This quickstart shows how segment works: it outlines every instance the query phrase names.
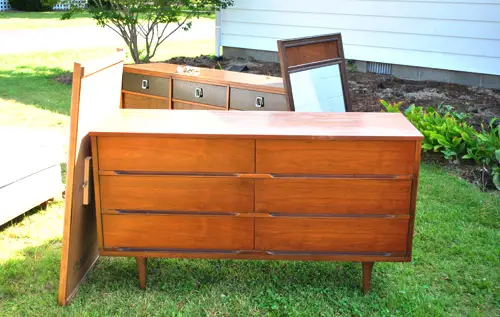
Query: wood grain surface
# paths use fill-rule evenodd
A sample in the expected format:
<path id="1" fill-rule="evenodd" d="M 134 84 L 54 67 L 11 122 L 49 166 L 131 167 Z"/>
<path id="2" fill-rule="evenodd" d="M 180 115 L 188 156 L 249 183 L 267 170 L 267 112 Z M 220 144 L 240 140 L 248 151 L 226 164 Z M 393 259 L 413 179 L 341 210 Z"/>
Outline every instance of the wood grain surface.
<path id="1" fill-rule="evenodd" d="M 168 98 L 162 98 L 140 94 L 139 93 L 123 92 L 122 101 L 122 108 L 127 109 L 169 109 L 169 102 Z"/>
<path id="2" fill-rule="evenodd" d="M 145 210 L 181 211 L 235 212 L 252 212 L 254 207 L 254 181 L 249 179 L 240 179 L 232 177 L 193 177 L 171 176 L 158 177 L 144 176 L 131 176 L 122 175 L 118 176 L 100 176 L 101 200 L 102 209 Z"/>
<path id="3" fill-rule="evenodd" d="M 105 248 L 121 248 L 172 249 L 244 250 L 253 248 L 253 236 L 254 230 L 253 219 L 249 218 L 227 217 L 181 216 L 161 216 L 151 215 L 147 216 L 137 215 L 103 215 L 104 239 Z"/>
<path id="4" fill-rule="evenodd" d="M 127 135 L 132 134 L 157 135 L 163 137 L 175 136 L 177 138 L 198 136 L 204 138 L 212 138 L 287 139 L 366 140 L 420 140 L 424 137 L 402 114 L 392 113 L 315 113 L 240 111 L 177 111 L 121 109 L 94 125 L 91 135 Z"/>
<path id="5" fill-rule="evenodd" d="M 254 140 L 204 139 L 184 139 L 139 137 L 98 137 L 99 159 L 100 170 L 129 171 L 189 172 L 218 172 L 249 173 L 254 172 Z"/>
<path id="6" fill-rule="evenodd" d="M 256 180 L 255 190 L 256 212 L 282 213 L 329 214 L 362 214 L 366 215 L 373 214 L 383 215 L 388 214 L 405 214 L 409 215 L 412 180 L 358 179 L 325 179 L 289 178 L 283 179 L 260 179 Z"/>
<path id="7" fill-rule="evenodd" d="M 363 175 L 385 175 L 412 174 L 414 169 L 414 162 L 415 142 L 405 141 L 360 141 L 356 140 L 346 141 L 300 140 L 256 140 L 256 169 L 257 173 L 286 174 L 340 174 Z"/>
<path id="8" fill-rule="evenodd" d="M 273 218 L 255 218 L 255 249 L 264 250 L 318 252 L 405 252 L 407 247 L 408 221 L 403 219 L 335 218 L 308 218 L 277 217 Z"/>

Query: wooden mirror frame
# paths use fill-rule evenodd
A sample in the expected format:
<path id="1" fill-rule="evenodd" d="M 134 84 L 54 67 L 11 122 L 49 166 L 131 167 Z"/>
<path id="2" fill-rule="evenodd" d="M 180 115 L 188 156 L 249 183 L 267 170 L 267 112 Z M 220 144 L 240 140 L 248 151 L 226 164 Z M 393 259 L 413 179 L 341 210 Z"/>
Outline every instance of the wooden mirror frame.
<path id="1" fill-rule="evenodd" d="M 290 111 L 295 111 L 292 89 L 291 87 L 290 74 L 293 73 L 317 68 L 325 66 L 339 65 L 341 78 L 343 96 L 346 112 L 351 112 L 352 110 L 349 93 L 346 66 L 346 62 L 344 55 L 341 34 L 339 33 L 332 34 L 291 39 L 285 40 L 278 40 L 278 51 L 280 62 L 287 103 Z"/>

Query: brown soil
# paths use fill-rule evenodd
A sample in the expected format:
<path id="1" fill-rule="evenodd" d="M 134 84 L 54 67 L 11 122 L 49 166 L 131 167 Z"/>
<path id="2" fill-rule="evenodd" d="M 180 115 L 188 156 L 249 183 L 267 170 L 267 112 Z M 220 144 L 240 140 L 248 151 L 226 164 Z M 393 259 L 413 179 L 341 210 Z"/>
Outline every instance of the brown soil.
<path id="1" fill-rule="evenodd" d="M 72 83 L 72 73 L 70 72 L 68 72 L 54 77 L 53 80 L 54 80 L 60 83 L 65 84 L 71 85 Z"/>
<path id="2" fill-rule="evenodd" d="M 389 75 L 381 75 L 370 73 L 349 72 L 348 76 L 351 101 L 353 110 L 359 112 L 377 112 L 382 110 L 378 98 L 391 102 L 403 101 L 403 108 L 413 104 L 420 106 L 435 106 L 441 104 L 453 106 L 457 112 L 471 113 L 470 123 L 479 128 L 482 123 L 487 124 L 494 117 L 500 117 L 500 90 L 494 90 L 460 85 L 426 81 L 414 81 L 398 79 Z M 202 55 L 198 57 L 176 57 L 166 61 L 167 63 L 180 64 L 201 67 L 220 69 L 227 69 L 232 66 L 247 65 L 248 73 L 261 74 L 281 77 L 280 63 L 259 62 L 251 58 L 239 58 L 235 59 L 217 58 Z"/>

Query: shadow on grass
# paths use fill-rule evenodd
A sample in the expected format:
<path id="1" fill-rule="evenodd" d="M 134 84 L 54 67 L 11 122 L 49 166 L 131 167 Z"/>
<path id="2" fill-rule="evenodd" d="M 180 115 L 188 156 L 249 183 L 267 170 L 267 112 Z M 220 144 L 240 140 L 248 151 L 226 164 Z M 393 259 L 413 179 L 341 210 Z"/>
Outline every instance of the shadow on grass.
<path id="1" fill-rule="evenodd" d="M 71 85 L 60 83 L 53 79 L 56 77 L 66 76 L 70 73 L 60 68 L 41 67 L 19 66 L 12 70 L 0 70 L 0 98 L 7 99 L 11 99 L 23 104 L 32 105 L 38 108 L 65 115 L 69 115 L 70 111 L 71 89 Z"/>

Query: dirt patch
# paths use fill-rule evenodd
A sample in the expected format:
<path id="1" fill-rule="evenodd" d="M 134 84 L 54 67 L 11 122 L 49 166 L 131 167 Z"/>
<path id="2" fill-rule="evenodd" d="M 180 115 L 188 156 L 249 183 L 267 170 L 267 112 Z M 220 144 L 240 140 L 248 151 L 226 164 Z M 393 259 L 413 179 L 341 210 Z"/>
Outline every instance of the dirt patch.
<path id="1" fill-rule="evenodd" d="M 70 72 L 66 73 L 64 73 L 54 77 L 52 79 L 60 83 L 65 84 L 71 85 L 72 83 L 72 73 Z"/>
<path id="2" fill-rule="evenodd" d="M 389 75 L 381 75 L 370 73 L 348 72 L 350 94 L 353 110 L 359 112 L 377 112 L 382 110 L 377 99 L 383 99 L 390 102 L 404 101 L 403 108 L 413 104 L 426 107 L 442 104 L 453 106 L 459 112 L 470 113 L 471 117 L 468 122 L 479 128 L 482 123 L 487 124 L 494 117 L 500 117 L 500 90 L 494 90 L 460 85 L 426 81 L 413 81 L 399 79 Z M 241 58 L 229 59 L 221 57 L 217 58 L 210 56 L 193 57 L 176 57 L 164 62 L 169 63 L 228 70 L 231 66 L 238 66 L 245 65 L 249 69 L 245 72 L 282 77 L 279 63 L 259 62 L 252 58 Z"/>

